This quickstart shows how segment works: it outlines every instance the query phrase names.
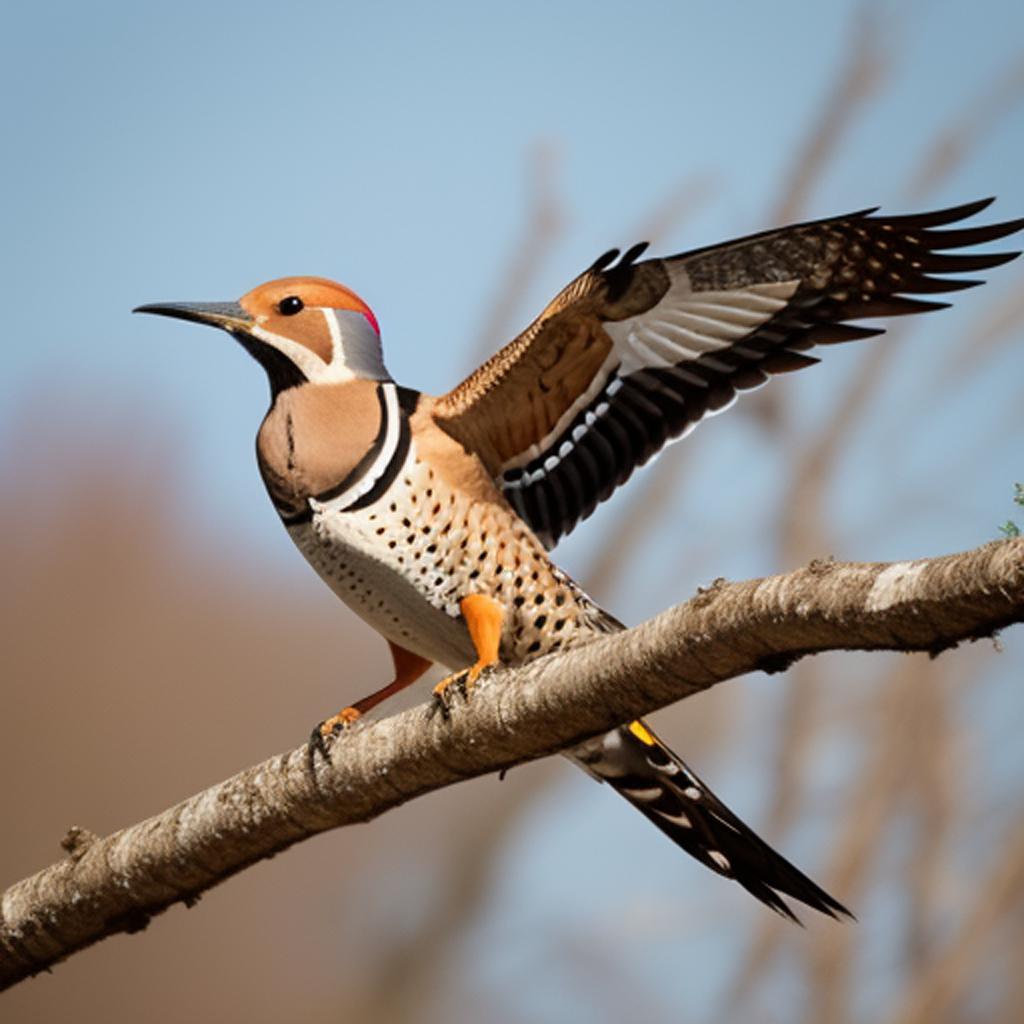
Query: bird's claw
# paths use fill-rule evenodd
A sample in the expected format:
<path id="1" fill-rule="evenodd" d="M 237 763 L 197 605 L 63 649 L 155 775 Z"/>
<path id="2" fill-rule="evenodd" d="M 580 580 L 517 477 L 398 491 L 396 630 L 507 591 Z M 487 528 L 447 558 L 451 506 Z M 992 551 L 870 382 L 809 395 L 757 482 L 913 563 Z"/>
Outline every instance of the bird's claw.
<path id="1" fill-rule="evenodd" d="M 330 745 L 344 732 L 350 729 L 361 716 L 355 708 L 346 708 L 337 714 L 319 723 L 311 732 L 307 747 L 307 761 L 311 774 L 314 769 L 316 756 L 319 752 L 325 761 L 329 761 L 329 753 Z"/>
<path id="2" fill-rule="evenodd" d="M 448 676 L 436 685 L 433 690 L 433 699 L 428 709 L 428 717 L 433 718 L 439 713 L 444 720 L 448 719 L 456 697 L 460 697 L 464 700 L 468 699 L 469 690 L 472 683 L 470 670 L 466 669 Z"/>
<path id="3" fill-rule="evenodd" d="M 307 764 L 310 775 L 314 775 L 317 753 L 326 761 L 329 761 L 328 736 L 333 740 L 333 732 L 326 734 L 322 731 L 322 723 L 315 726 L 310 735 L 307 746 Z"/>

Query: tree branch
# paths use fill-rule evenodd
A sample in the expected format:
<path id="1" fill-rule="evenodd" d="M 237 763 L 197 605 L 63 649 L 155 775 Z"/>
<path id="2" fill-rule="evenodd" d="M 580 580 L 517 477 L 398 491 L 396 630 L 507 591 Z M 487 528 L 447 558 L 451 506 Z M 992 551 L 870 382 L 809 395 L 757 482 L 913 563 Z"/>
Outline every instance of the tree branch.
<path id="1" fill-rule="evenodd" d="M 806 654 L 842 649 L 940 652 L 964 640 L 982 638 L 1024 618 L 1024 537 L 949 556 L 894 564 L 818 563 L 789 574 L 741 583 L 716 582 L 710 589 L 638 627 L 491 676 L 478 686 L 469 705 L 455 707 L 449 719 L 429 718 L 422 707 L 352 730 L 332 746 L 329 766 L 320 759 L 311 775 L 304 746 L 255 766 L 157 816 L 101 839 L 74 829 L 65 840 L 68 858 L 11 887 L 0 899 L 0 988 L 9 986 L 110 934 L 142 930 L 153 915 L 180 901 L 191 904 L 202 892 L 255 862 L 322 831 L 366 820 L 426 792 L 554 752 L 623 722 L 752 670 L 778 671 Z"/>

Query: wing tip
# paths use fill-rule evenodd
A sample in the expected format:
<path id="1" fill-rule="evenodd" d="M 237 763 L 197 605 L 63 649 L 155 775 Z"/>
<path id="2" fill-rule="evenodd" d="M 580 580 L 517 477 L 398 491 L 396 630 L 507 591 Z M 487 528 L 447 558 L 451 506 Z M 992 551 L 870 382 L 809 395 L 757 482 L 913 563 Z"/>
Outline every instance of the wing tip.
<path id="1" fill-rule="evenodd" d="M 600 255 L 590 266 L 588 270 L 592 272 L 598 272 L 607 269 L 620 256 L 620 249 L 616 248 L 611 248 Z"/>
<path id="2" fill-rule="evenodd" d="M 650 242 L 645 240 L 634 244 L 623 255 L 618 265 L 620 267 L 631 265 L 642 255 L 646 252 L 650 245 Z"/>
<path id="3" fill-rule="evenodd" d="M 1024 217 L 1004 221 L 973 226 L 936 230 L 926 227 L 921 237 L 930 251 L 939 251 L 973 246 L 999 240 L 1024 230 Z"/>
<path id="4" fill-rule="evenodd" d="M 942 225 L 964 220 L 976 215 L 991 206 L 995 201 L 995 195 L 952 206 L 913 214 L 884 215 L 875 219 L 902 228 L 925 228 Z M 874 213 L 882 207 L 875 207 Z"/>

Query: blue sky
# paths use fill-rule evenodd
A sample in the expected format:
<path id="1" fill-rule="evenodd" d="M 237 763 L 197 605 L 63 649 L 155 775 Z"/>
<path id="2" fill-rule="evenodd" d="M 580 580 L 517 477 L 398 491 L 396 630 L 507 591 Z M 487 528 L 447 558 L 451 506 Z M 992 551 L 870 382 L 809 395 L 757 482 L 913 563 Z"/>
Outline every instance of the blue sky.
<path id="1" fill-rule="evenodd" d="M 5 319 L 10 344 L 0 385 L 0 410 L 12 410 L 31 389 L 64 384 L 85 403 L 138 405 L 175 434 L 187 475 L 197 474 L 210 497 L 256 493 L 249 435 L 265 401 L 259 371 L 221 338 L 127 315 L 140 301 L 235 297 L 262 280 L 291 273 L 317 273 L 341 279 L 368 298 L 382 324 L 393 374 L 426 390 L 444 389 L 472 365 L 469 347 L 523 225 L 527 155 L 538 139 L 556 146 L 567 230 L 539 277 L 530 313 L 606 246 L 632 242 L 630 232 L 679 182 L 696 173 L 714 176 L 719 189 L 702 214 L 663 244 L 676 250 L 758 228 L 849 39 L 850 4 L 637 4 L 627 16 L 618 4 L 527 4 L 514 7 L 308 4 L 183 4 L 18 5 L 7 14 L 0 62 L 8 140 L 2 258 L 10 292 Z M 1009 58 L 1021 37 L 1021 16 L 1013 3 L 983 5 L 987 18 L 954 2 L 905 7 L 886 41 L 898 66 L 888 101 L 845 145 L 840 168 L 807 213 L 823 215 L 880 201 L 898 207 L 907 170 L 935 126 L 970 102 Z M 1018 109 L 1003 132 L 970 161 L 942 201 L 999 193 L 1007 215 L 1018 211 L 1024 115 Z"/>
<path id="2" fill-rule="evenodd" d="M 36 421 L 41 403 L 133 455 L 168 454 L 185 492 L 196 545 L 214 540 L 227 557 L 265 560 L 268 573 L 307 573 L 275 520 L 255 471 L 252 438 L 267 401 L 263 374 L 225 335 L 129 315 L 132 307 L 149 301 L 229 299 L 272 277 L 307 273 L 339 278 L 367 299 L 381 322 L 390 370 L 401 382 L 434 392 L 452 385 L 473 366 L 477 336 L 525 224 L 528 156 L 539 142 L 557 153 L 556 185 L 566 229 L 540 269 L 521 323 L 604 248 L 635 242 L 632 232 L 682 181 L 705 175 L 714 187 L 701 212 L 661 242 L 674 252 L 762 228 L 851 40 L 853 3 L 682 3 L 210 4 L 181 0 L 172 4 L 18 4 L 5 13 L 0 62 L 5 145 L 1 267 L 6 282 L 4 371 L 0 377 L 0 485 L 6 486 L 15 426 Z M 963 391 L 948 384 L 947 410 L 916 443 L 893 439 L 890 423 L 873 425 L 851 457 L 856 473 L 837 501 L 856 557 L 904 557 L 981 542 L 1009 512 L 1010 484 L 1021 477 L 1020 446 L 998 429 L 1024 378 L 1024 346 L 1017 345 Z M 900 212 L 922 204 L 907 194 L 907 179 L 939 127 L 974 106 L 1022 50 L 1024 9 L 1015 2 L 919 2 L 884 6 L 883 60 L 891 66 L 884 99 L 857 121 L 804 214 L 820 217 L 878 203 Z M 941 528 L 919 510 L 902 522 L 874 525 L 863 485 L 900 487 L 878 460 L 904 445 L 900 478 L 926 480 L 971 454 L 957 447 L 963 422 L 978 422 L 994 439 L 969 488 L 951 487 Z M 939 206 L 997 194 L 996 217 L 1024 214 L 1024 105 L 1017 105 L 924 205 Z M 741 420 L 721 437 L 704 479 L 741 503 L 733 517 L 757 517 L 737 479 L 771 492 L 772 476 L 756 458 L 759 440 Z M 573 837 L 541 812 L 530 836 L 531 859 L 509 881 L 508 903 L 543 880 L 543 862 Z M 1021 278 L 994 270 L 991 287 L 959 297 L 936 333 L 936 353 Z M 892 403 L 911 421 L 930 397 L 916 375 L 924 350 L 912 349 L 895 364 Z M 835 351 L 818 387 L 797 392 L 809 426 L 823 414 L 852 357 Z M 624 617 L 635 620 L 672 600 L 663 583 L 623 595 Z M 728 553 L 712 574 L 767 571 L 772 558 Z M 688 503 L 692 535 L 720 520 L 722 505 Z M 595 541 L 580 533 L 565 548 L 569 564 L 582 563 Z M 591 881 L 558 880 L 567 901 L 586 901 Z M 42 476 L 68 471 L 64 453 L 56 449 Z M 643 869 L 660 878 L 670 869 L 651 860 Z"/>

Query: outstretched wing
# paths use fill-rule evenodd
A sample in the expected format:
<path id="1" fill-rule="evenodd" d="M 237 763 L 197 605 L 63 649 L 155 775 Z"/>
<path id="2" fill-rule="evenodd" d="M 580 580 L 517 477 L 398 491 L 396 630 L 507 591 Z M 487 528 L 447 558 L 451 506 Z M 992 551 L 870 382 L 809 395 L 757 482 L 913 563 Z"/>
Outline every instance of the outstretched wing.
<path id="1" fill-rule="evenodd" d="M 952 230 L 944 226 L 984 210 L 991 198 L 939 212 L 897 217 L 873 216 L 874 209 L 788 227 L 671 257 L 636 262 L 646 245 L 634 246 L 616 264 L 617 249 L 603 256 L 559 294 L 532 325 L 435 405 L 435 415 L 441 427 L 481 457 L 510 502 L 548 546 L 553 545 L 668 442 L 683 436 L 704 417 L 723 410 L 742 391 L 757 387 L 773 374 L 797 369 L 819 361 L 804 353 L 816 345 L 855 340 L 882 333 L 880 328 L 851 325 L 848 321 L 942 309 L 949 304 L 911 297 L 960 290 L 983 282 L 946 276 L 991 268 L 1013 259 L 1018 253 L 951 254 L 946 252 L 1004 237 L 1024 228 L 1024 220 Z"/>

